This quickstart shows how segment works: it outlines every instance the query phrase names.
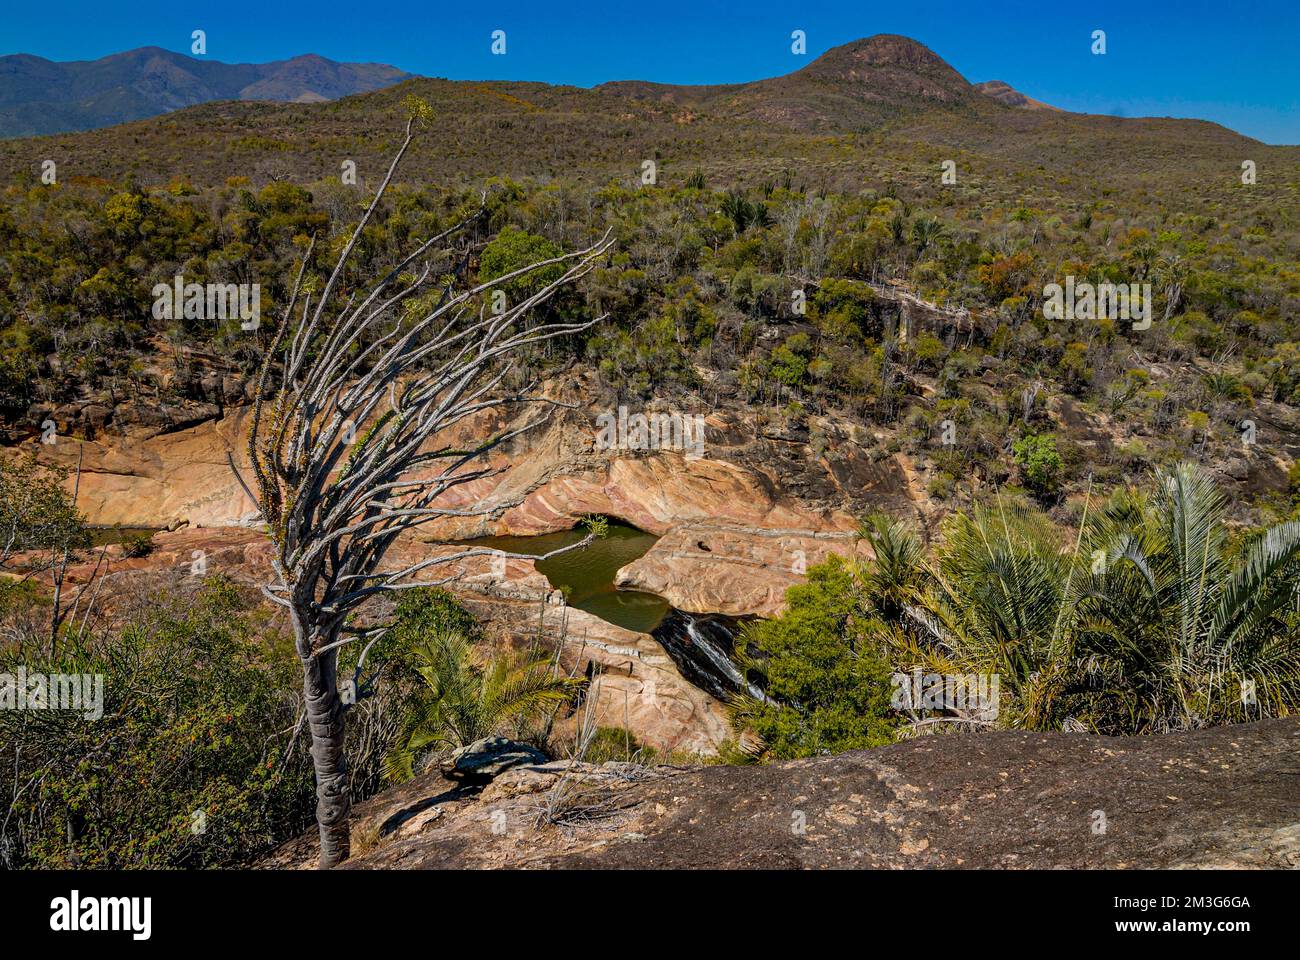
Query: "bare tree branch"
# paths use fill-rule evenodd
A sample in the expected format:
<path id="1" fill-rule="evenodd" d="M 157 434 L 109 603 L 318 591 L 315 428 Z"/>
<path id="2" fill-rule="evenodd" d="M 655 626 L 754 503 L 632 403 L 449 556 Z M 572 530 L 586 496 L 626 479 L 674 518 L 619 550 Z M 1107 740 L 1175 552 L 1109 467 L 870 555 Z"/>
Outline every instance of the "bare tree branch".
<path id="1" fill-rule="evenodd" d="M 500 515 L 512 502 L 470 505 L 442 503 L 448 490 L 497 475 L 505 468 L 486 459 L 508 442 L 550 419 L 548 414 L 464 447 L 439 440 L 453 429 L 507 406 L 555 401 L 503 389 L 514 359 L 551 340 L 580 334 L 605 318 L 535 321 L 539 307 L 592 271 L 613 246 L 609 231 L 588 246 L 472 283 L 467 280 L 476 244 L 468 232 L 486 221 L 485 194 L 477 211 L 423 242 L 382 277 L 339 294 L 357 240 L 371 223 L 417 130 L 413 119 L 386 175 L 318 292 L 308 274 L 316 246 L 310 243 L 260 373 L 248 448 L 257 494 L 249 490 L 267 525 L 275 579 L 262 588 L 269 600 L 288 609 L 303 670 L 306 713 L 316 771 L 322 866 L 335 864 L 348 856 L 348 778 L 342 751 L 343 713 L 337 678 L 339 648 L 357 638 L 368 640 L 350 680 L 353 691 L 375 680 L 361 681 L 364 664 L 383 628 L 354 631 L 348 618 L 375 594 L 446 584 L 461 575 L 421 581 L 420 572 L 496 551 L 473 547 L 387 569 L 383 560 L 396 538 L 438 518 Z M 541 276 L 518 302 L 491 311 L 492 297 Z M 545 557 L 588 545 L 590 537 Z M 526 554 L 506 553 L 507 558 L 536 559 Z"/>

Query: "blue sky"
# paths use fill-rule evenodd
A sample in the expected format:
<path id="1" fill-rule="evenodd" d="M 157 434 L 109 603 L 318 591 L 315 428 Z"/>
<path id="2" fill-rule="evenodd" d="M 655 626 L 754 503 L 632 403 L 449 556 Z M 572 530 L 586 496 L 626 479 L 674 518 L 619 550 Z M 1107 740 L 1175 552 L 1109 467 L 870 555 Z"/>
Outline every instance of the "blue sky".
<path id="1" fill-rule="evenodd" d="M 529 3 L 390 0 L 385 4 L 335 0 L 196 3 L 63 0 L 54 6 L 6 0 L 0 53 L 31 53 L 57 60 L 88 59 L 151 44 L 188 53 L 192 29 L 207 31 L 209 58 L 230 62 L 267 61 L 312 51 L 334 59 L 386 62 L 415 73 L 459 79 L 524 79 L 589 86 L 609 79 L 645 79 L 681 83 L 735 82 L 790 72 L 836 44 L 877 33 L 900 33 L 926 43 L 970 80 L 1002 79 L 1028 95 L 1071 110 L 1132 116 L 1179 116 L 1209 119 L 1270 143 L 1300 144 L 1300 0 L 1261 0 L 1251 3 L 1198 0 L 1098 0 L 1085 4 L 940 0 L 821 2 L 754 0 L 746 4 L 657 0 Z M 790 54 L 790 33 L 797 28 L 807 32 L 808 57 Z M 489 37 L 496 28 L 507 31 L 507 55 L 492 56 Z M 1098 28 L 1107 33 L 1107 55 L 1090 54 L 1091 33 Z"/>

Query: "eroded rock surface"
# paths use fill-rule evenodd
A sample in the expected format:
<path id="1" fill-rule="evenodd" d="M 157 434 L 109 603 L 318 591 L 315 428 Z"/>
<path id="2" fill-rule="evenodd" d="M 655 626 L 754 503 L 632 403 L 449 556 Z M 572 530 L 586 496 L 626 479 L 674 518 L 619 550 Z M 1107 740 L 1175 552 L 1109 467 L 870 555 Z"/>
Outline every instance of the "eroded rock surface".
<path id="1" fill-rule="evenodd" d="M 557 764 L 514 768 L 481 793 L 456 788 L 436 775 L 425 776 L 357 805 L 353 830 L 369 839 L 347 868 L 853 868 L 868 867 L 1097 868 L 1296 868 L 1300 859 L 1300 720 L 1286 719 L 1162 736 L 1115 738 L 1063 733 L 1033 734 L 1004 731 L 924 737 L 882 748 L 757 767 L 644 768 L 626 764 Z M 310 866 L 314 859 L 314 835 L 308 834 L 269 859 L 267 866 Z M 410 829 L 411 818 L 436 807 L 440 812 L 420 829 Z"/>
<path id="2" fill-rule="evenodd" d="M 685 680 L 664 648 L 649 634 L 625 629 L 567 605 L 530 560 L 509 558 L 502 576 L 492 569 L 491 557 L 479 556 L 454 562 L 462 576 L 452 590 L 486 625 L 495 642 L 527 647 L 540 635 L 547 650 L 560 644 L 560 665 L 574 675 L 585 674 L 589 663 L 598 679 L 589 693 L 596 724 L 628 728 L 639 741 L 662 752 L 710 755 L 731 732 L 721 702 Z M 263 532 L 249 529 L 225 528 L 161 532 L 153 537 L 153 550 L 147 557 L 125 558 L 119 546 L 95 552 L 68 570 L 65 596 L 70 603 L 80 589 L 97 577 L 94 595 L 99 608 L 111 613 L 127 595 L 141 595 L 167 581 L 221 573 L 250 586 L 259 586 L 271 578 L 270 548 Z M 389 562 L 394 568 L 457 550 L 453 545 L 431 545 L 404 536 L 390 549 Z M 273 608 L 270 629 L 287 629 L 278 608 Z"/>
<path id="3" fill-rule="evenodd" d="M 224 416 L 174 431 L 124 435 L 101 434 L 91 441 L 61 435 L 51 445 L 33 441 L 11 450 L 36 454 L 40 460 L 74 472 L 81 457 L 78 507 L 93 525 L 172 528 L 184 525 L 211 527 L 245 525 L 257 517 L 256 505 L 236 480 L 227 457 L 232 457 L 245 476 L 249 476 L 246 452 L 248 408 L 234 408 Z"/>
<path id="4" fill-rule="evenodd" d="M 784 606 L 785 589 L 802 578 L 808 567 L 823 562 L 831 553 L 848 556 L 867 552 L 865 543 L 857 539 L 854 529 L 831 529 L 817 532 L 733 526 L 716 523 L 684 523 L 670 529 L 643 556 L 619 570 L 615 580 L 617 586 L 660 594 L 676 607 L 687 611 L 776 616 Z"/>
<path id="5" fill-rule="evenodd" d="M 868 451 L 855 429 L 835 422 L 773 426 L 723 410 L 707 415 L 703 451 L 598 449 L 596 418 L 605 407 L 588 381 L 546 386 L 551 397 L 577 406 L 556 411 L 550 422 L 495 450 L 488 465 L 502 472 L 453 488 L 441 503 L 451 510 L 488 511 L 483 515 L 447 517 L 397 541 L 384 566 L 390 571 L 450 549 L 441 542 L 492 534 L 538 534 L 571 528 L 589 513 L 618 517 L 662 538 L 649 553 L 620 570 L 617 583 L 659 594 L 675 607 L 695 613 L 773 616 L 781 610 L 785 590 L 830 553 L 854 553 L 856 515 L 868 507 L 913 509 L 917 484 L 905 457 Z M 26 451 L 71 470 L 81 461 L 79 505 L 93 524 L 169 528 L 156 537 L 153 556 L 129 561 L 113 550 L 104 558 L 111 577 L 100 599 L 109 600 L 116 577 L 125 587 L 140 570 L 183 577 L 200 568 L 260 585 L 269 577 L 268 551 L 253 504 L 235 473 L 249 479 L 245 442 L 251 412 L 244 406 L 184 429 L 149 427 L 82 440 L 61 434 L 52 446 L 33 440 L 2 455 Z M 525 643 L 539 621 L 551 642 L 562 642 L 561 662 L 582 673 L 590 662 L 603 678 L 595 696 L 604 724 L 630 727 L 639 740 L 660 750 L 711 754 L 730 733 L 721 704 L 686 681 L 656 640 L 565 607 L 529 561 L 509 561 L 504 576 L 492 572 L 487 557 L 461 563 L 462 580 L 455 589 L 514 642 Z M 441 441 L 461 446 L 522 425 L 529 412 L 465 422 Z M 72 572 L 73 584 L 94 574 L 93 561 Z M 819 438 L 816 455 L 810 445 L 814 430 Z"/>
<path id="6" fill-rule="evenodd" d="M 872 507 L 907 513 L 918 510 L 924 499 L 907 457 L 869 452 L 843 425 L 827 421 L 816 426 L 826 449 L 814 456 L 807 427 L 774 430 L 725 411 L 707 415 L 703 457 L 678 450 L 607 450 L 596 448 L 598 402 L 557 414 L 550 423 L 495 451 L 489 465 L 504 472 L 451 489 L 442 502 L 450 508 L 488 508 L 488 516 L 446 518 L 421 530 L 423 540 L 463 539 L 490 534 L 537 534 L 572 528 L 584 515 L 605 513 L 665 538 L 653 551 L 624 570 L 620 582 L 662 594 L 671 604 L 689 611 L 771 615 L 779 610 L 785 588 L 802 579 L 802 570 L 833 552 L 852 551 L 856 515 Z M 97 435 L 92 441 L 63 436 L 48 446 L 32 440 L 5 453 L 28 452 L 72 471 L 81 458 L 79 505 L 93 524 L 168 528 L 241 526 L 256 522 L 255 507 L 231 467 L 250 478 L 245 449 L 250 410 L 245 406 L 185 429 Z M 506 418 L 474 421 L 443 440 L 468 443 L 524 421 Z M 587 395 L 585 385 L 548 386 L 554 398 L 573 402 Z"/>

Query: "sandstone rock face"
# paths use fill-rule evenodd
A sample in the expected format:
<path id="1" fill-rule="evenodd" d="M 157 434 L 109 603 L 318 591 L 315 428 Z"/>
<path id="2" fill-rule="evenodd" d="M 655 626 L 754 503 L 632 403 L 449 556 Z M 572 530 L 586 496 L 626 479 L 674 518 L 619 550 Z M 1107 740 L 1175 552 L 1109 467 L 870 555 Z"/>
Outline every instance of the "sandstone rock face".
<path id="1" fill-rule="evenodd" d="M 450 549 L 444 542 L 491 534 L 534 534 L 569 529 L 588 513 L 615 516 L 662 538 L 647 554 L 619 571 L 617 584 L 660 594 L 677 608 L 696 613 L 776 615 L 782 607 L 784 591 L 830 553 L 855 553 L 855 516 L 869 505 L 904 511 L 919 506 L 915 480 L 905 457 L 870 453 L 843 423 L 761 425 L 725 411 L 707 415 L 703 451 L 602 449 L 597 446 L 599 404 L 590 402 L 590 383 L 546 386 L 551 398 L 579 405 L 494 450 L 486 466 L 500 471 L 452 489 L 442 502 L 451 510 L 475 510 L 477 515 L 442 518 L 397 541 L 385 567 L 392 570 Z M 147 568 L 187 576 L 195 553 L 202 553 L 211 572 L 224 571 L 260 585 L 270 571 L 262 535 L 204 529 L 255 525 L 258 515 L 229 462 L 250 479 L 245 450 L 251 410 L 239 408 L 185 429 L 159 432 L 154 428 L 82 441 L 61 435 L 53 446 L 30 440 L 20 449 L 71 470 L 82 459 L 79 505 L 93 524 L 175 528 L 189 526 L 189 532 L 158 535 L 154 556 L 133 562 L 111 557 L 116 574 Z M 686 682 L 656 640 L 567 607 L 529 561 L 510 560 L 504 577 L 491 573 L 487 557 L 457 564 L 463 578 L 456 590 L 522 642 L 540 621 L 553 642 L 561 643 L 564 665 L 582 673 L 590 660 L 601 675 L 592 696 L 605 725 L 629 726 L 640 740 L 662 751 L 711 753 L 730 732 L 720 703 Z M 497 412 L 463 423 L 441 443 L 465 444 L 524 424 L 533 410 L 510 416 Z M 810 434 L 821 437 L 815 455 Z"/>
<path id="2" fill-rule="evenodd" d="M 802 571 L 833 553 L 855 553 L 853 504 L 864 502 L 898 508 L 911 506 L 915 479 L 901 456 L 874 462 L 855 454 L 852 448 L 823 464 L 800 460 L 800 447 L 784 435 L 768 440 L 727 413 L 708 417 L 705 456 L 697 459 L 671 449 L 641 452 L 597 449 L 593 410 L 578 410 L 494 453 L 488 465 L 503 472 L 453 488 L 443 500 L 450 509 L 490 509 L 488 516 L 448 517 L 424 527 L 417 536 L 429 542 L 491 534 L 536 534 L 571 528 L 587 513 L 614 516 L 663 537 L 655 549 L 620 572 L 619 584 L 659 593 L 676 606 L 694 612 L 773 615 L 782 607 L 784 589 L 801 579 Z M 245 452 L 249 410 L 242 408 L 185 430 L 137 437 L 62 438 L 49 447 L 33 441 L 25 446 L 44 460 L 72 470 L 83 457 L 79 504 L 93 524 L 168 527 L 244 526 L 256 521 L 255 506 L 230 467 L 232 459 L 243 477 L 250 478 Z M 493 430 L 523 421 L 469 422 L 451 439 L 456 442 L 487 436 Z"/>
<path id="3" fill-rule="evenodd" d="M 547 637 L 553 642 L 563 636 L 560 663 L 572 675 L 585 674 L 588 663 L 594 664 L 595 679 L 586 697 L 595 725 L 629 729 L 637 740 L 663 753 L 711 755 L 732 732 L 722 703 L 685 680 L 663 647 L 648 634 L 626 630 L 583 611 L 556 605 L 539 606 L 534 603 L 506 602 L 466 593 L 461 596 L 472 611 L 508 632 L 521 645 L 535 634 L 540 620 Z M 559 734 L 572 733 L 580 717 L 576 714 L 557 726 Z"/>
<path id="4" fill-rule="evenodd" d="M 800 579 L 808 567 L 822 562 L 832 553 L 848 557 L 868 552 L 851 529 L 817 532 L 730 526 L 713 523 L 688 523 L 673 527 L 642 557 L 619 570 L 615 581 L 620 587 L 643 590 L 664 596 L 674 606 L 687 611 L 776 616 L 783 607 L 785 590 Z"/>
<path id="5" fill-rule="evenodd" d="M 131 436 L 101 435 L 89 442 L 61 435 L 49 446 L 34 440 L 17 449 L 24 453 L 35 453 L 40 460 L 75 472 L 79 455 L 83 462 L 77 504 L 92 524 L 174 528 L 178 526 L 228 526 L 249 524 L 257 515 L 255 505 L 236 480 L 226 456 L 230 454 L 245 476 L 250 476 L 246 455 L 247 408 L 238 408 L 224 417 L 174 432 Z"/>
<path id="6" fill-rule="evenodd" d="M 731 732 L 722 703 L 685 680 L 663 647 L 648 634 L 627 630 L 582 611 L 564 606 L 560 596 L 530 560 L 508 559 L 502 576 L 492 570 L 491 557 L 479 556 L 451 562 L 445 570 L 462 574 L 452 588 L 462 602 L 486 624 L 496 641 L 526 648 L 541 634 L 547 649 L 558 645 L 560 666 L 574 676 L 585 674 L 589 663 L 595 678 L 587 694 L 593 721 L 600 726 L 627 727 L 639 741 L 665 754 L 712 755 Z M 97 576 L 96 599 L 100 608 L 111 612 L 121 600 L 161 582 L 221 573 L 252 587 L 268 582 L 271 575 L 270 547 L 263 532 L 247 529 L 184 529 L 156 534 L 148 557 L 125 559 L 120 547 L 111 547 L 68 569 L 66 588 L 69 597 Z M 389 555 L 393 567 L 460 551 L 452 545 L 428 545 L 408 537 L 397 540 Z M 578 719 L 576 715 L 556 725 L 558 734 L 571 733 Z M 270 628 L 284 627 L 277 607 Z"/>

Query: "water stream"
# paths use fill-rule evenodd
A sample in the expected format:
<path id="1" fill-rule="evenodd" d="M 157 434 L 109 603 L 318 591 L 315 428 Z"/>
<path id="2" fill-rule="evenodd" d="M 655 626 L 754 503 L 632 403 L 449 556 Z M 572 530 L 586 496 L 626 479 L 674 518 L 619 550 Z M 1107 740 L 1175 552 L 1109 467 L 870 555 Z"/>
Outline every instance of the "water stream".
<path id="1" fill-rule="evenodd" d="M 562 591 L 568 604 L 626 629 L 649 633 L 661 622 L 670 609 L 668 602 L 658 595 L 642 591 L 620 590 L 614 584 L 614 576 L 620 568 L 645 554 L 658 538 L 629 525 L 612 520 L 608 523 L 608 534 L 582 550 L 576 550 L 536 563 L 537 570 L 545 575 L 553 588 Z M 496 536 L 477 539 L 468 544 L 511 552 L 539 555 L 579 542 L 587 535 L 584 527 L 571 530 L 532 536 Z"/>
<path id="2" fill-rule="evenodd" d="M 687 680 L 720 698 L 741 690 L 757 696 L 761 693 L 741 675 L 731 657 L 743 619 L 720 614 L 689 613 L 672 607 L 663 597 L 644 591 L 617 589 L 613 579 L 620 568 L 644 555 L 659 538 L 611 518 L 607 535 L 584 548 L 535 563 L 538 571 L 545 575 L 553 588 L 562 590 L 568 604 L 623 628 L 652 635 L 667 651 Z M 512 552 L 539 555 L 580 541 L 586 534 L 584 527 L 537 536 L 495 536 L 476 539 L 470 544 Z"/>
<path id="3" fill-rule="evenodd" d="M 742 691 L 763 700 L 763 692 L 742 675 L 733 659 L 733 652 L 744 623 L 754 617 L 737 618 L 722 614 L 697 614 L 670 608 L 669 612 L 651 634 L 668 652 L 686 679 L 716 697 L 723 699 L 734 693 Z"/>

